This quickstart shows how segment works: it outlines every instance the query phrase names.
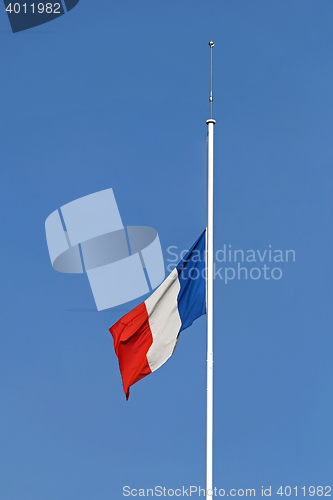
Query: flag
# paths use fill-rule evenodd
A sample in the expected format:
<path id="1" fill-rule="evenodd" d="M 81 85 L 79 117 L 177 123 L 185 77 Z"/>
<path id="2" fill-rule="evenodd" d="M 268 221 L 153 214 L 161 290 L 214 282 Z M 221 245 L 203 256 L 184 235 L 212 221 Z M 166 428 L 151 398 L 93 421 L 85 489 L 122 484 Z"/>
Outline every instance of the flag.
<path id="1" fill-rule="evenodd" d="M 204 231 L 185 256 L 176 267 L 148 299 L 129 312 L 110 328 L 114 343 L 115 352 L 118 358 L 126 400 L 129 396 L 129 387 L 156 370 L 165 363 L 173 353 L 177 343 L 180 332 L 191 325 L 195 319 L 206 313 L 205 260 L 206 231 Z"/>

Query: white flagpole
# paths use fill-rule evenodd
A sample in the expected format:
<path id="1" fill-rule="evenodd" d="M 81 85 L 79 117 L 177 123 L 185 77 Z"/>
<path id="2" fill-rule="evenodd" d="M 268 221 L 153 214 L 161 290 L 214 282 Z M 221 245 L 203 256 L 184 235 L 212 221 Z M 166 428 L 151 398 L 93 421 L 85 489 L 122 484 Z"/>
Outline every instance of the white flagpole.
<path id="1" fill-rule="evenodd" d="M 212 105 L 213 101 L 212 84 L 212 54 L 214 42 L 210 39 L 210 54 L 211 58 L 210 71 L 210 119 L 206 121 L 208 128 L 208 215 L 207 238 L 207 272 L 206 276 L 207 296 L 207 426 L 206 449 L 206 499 L 211 500 L 213 492 L 213 152 L 214 126 L 216 122 L 212 117 Z"/>

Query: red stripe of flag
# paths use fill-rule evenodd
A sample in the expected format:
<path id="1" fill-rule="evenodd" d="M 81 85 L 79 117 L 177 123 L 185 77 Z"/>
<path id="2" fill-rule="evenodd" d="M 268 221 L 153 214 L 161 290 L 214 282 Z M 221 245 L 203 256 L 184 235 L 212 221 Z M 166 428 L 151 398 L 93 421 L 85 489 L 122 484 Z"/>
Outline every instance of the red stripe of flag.
<path id="1" fill-rule="evenodd" d="M 119 367 L 121 372 L 126 400 L 129 398 L 129 387 L 152 372 L 148 363 L 146 355 L 153 341 L 148 319 L 148 315 L 145 303 L 143 302 L 124 316 L 115 324 L 109 330 L 113 338 L 115 351 L 119 361 Z"/>

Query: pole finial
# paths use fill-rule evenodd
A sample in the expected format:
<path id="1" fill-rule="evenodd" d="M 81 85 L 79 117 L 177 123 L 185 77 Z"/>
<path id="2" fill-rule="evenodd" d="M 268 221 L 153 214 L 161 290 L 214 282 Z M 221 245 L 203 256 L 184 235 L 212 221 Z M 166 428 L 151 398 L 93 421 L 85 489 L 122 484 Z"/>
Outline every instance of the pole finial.
<path id="1" fill-rule="evenodd" d="M 213 76 L 213 72 L 212 74 L 213 68 L 212 70 L 213 64 L 213 56 L 212 56 L 214 44 L 213 40 L 212 39 L 209 41 L 210 51 L 210 94 L 209 98 L 210 106 L 210 119 L 212 119 L 212 114 L 213 96 L 212 82 Z"/>

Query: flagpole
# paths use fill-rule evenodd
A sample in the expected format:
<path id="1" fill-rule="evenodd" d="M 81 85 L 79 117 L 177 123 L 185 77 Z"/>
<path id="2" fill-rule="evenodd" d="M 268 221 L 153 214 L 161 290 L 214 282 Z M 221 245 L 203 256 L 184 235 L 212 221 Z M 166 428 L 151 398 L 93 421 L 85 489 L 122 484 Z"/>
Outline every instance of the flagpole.
<path id="1" fill-rule="evenodd" d="M 213 94 L 212 89 L 212 58 L 214 42 L 211 39 L 209 43 L 210 49 L 210 94 L 209 98 L 210 104 L 210 119 L 206 121 L 208 128 L 208 214 L 207 237 L 207 272 L 206 276 L 207 294 L 207 426 L 206 449 L 206 499 L 211 500 L 213 491 L 213 149 L 214 129 L 215 121 L 212 117 Z"/>

